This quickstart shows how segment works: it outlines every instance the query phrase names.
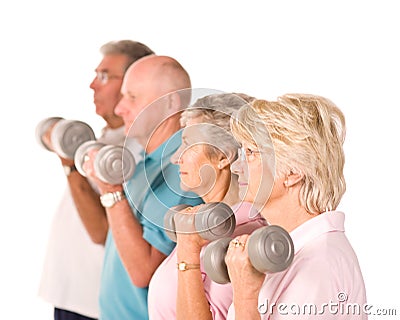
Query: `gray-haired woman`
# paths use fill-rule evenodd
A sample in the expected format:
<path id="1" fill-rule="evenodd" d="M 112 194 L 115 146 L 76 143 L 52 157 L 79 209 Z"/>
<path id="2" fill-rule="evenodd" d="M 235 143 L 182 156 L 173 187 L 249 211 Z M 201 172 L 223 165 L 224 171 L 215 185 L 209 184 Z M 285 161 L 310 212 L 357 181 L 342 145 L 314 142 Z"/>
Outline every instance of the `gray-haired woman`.
<path id="1" fill-rule="evenodd" d="M 205 203 L 214 202 L 223 202 L 232 207 L 236 218 L 236 224 L 235 234 L 250 233 L 255 229 L 265 225 L 265 221 L 254 211 L 249 203 L 240 203 L 237 176 L 233 174 L 230 169 L 231 164 L 237 157 L 238 144 L 230 131 L 230 116 L 247 102 L 243 98 L 250 100 L 246 95 L 226 94 L 214 94 L 197 100 L 195 104 L 184 111 L 181 118 L 181 124 L 185 127 L 182 134 L 182 145 L 170 160 L 180 166 L 181 188 L 185 191 L 192 191 L 201 196 Z M 177 245 L 174 251 L 164 261 L 156 271 L 151 281 L 149 291 L 149 311 L 150 319 L 225 319 L 232 300 L 232 290 L 230 285 L 220 285 L 210 280 L 206 274 L 200 260 L 203 250 L 208 242 L 195 233 L 177 233 Z M 186 265 L 185 270 L 178 270 L 177 265 L 180 261 Z M 191 208 L 186 214 L 195 214 L 198 208 Z"/>

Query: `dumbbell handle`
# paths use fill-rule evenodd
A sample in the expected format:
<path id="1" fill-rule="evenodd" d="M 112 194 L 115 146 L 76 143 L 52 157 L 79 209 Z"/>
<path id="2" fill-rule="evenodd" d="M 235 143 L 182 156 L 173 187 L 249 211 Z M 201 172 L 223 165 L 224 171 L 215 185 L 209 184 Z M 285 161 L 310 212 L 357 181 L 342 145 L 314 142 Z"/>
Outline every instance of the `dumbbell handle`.
<path id="1" fill-rule="evenodd" d="M 176 232 L 184 232 L 189 233 L 195 230 L 203 239 L 212 241 L 232 234 L 236 225 L 236 221 L 235 216 L 231 208 L 226 203 L 218 202 L 203 204 L 195 214 L 184 214 L 179 211 L 192 206 L 186 205 L 182 205 L 170 209 L 166 214 L 164 218 L 164 225 L 170 239 L 176 242 L 177 241 Z M 181 220 L 179 224 L 182 228 L 182 230 L 176 230 L 176 223 L 177 219 Z"/>
<path id="2" fill-rule="evenodd" d="M 253 267 L 261 273 L 273 273 L 285 270 L 292 262 L 294 255 L 294 248 L 292 240 L 288 232 L 281 227 L 274 225 L 270 225 L 256 230 L 249 236 L 247 246 L 249 259 Z M 229 245 L 232 239 L 229 237 L 217 240 L 209 244 L 204 251 L 203 260 L 205 270 L 209 277 L 215 282 L 223 284 L 230 282 L 225 259 L 226 253 Z"/>
<path id="3" fill-rule="evenodd" d="M 59 121 L 64 119 L 61 117 L 50 117 L 42 120 L 38 123 L 35 129 L 35 136 L 38 143 L 41 146 L 45 149 L 49 151 L 54 151 L 47 144 L 44 137 L 45 135 L 49 135 L 49 141 L 50 139 L 50 134 L 49 130 Z"/>

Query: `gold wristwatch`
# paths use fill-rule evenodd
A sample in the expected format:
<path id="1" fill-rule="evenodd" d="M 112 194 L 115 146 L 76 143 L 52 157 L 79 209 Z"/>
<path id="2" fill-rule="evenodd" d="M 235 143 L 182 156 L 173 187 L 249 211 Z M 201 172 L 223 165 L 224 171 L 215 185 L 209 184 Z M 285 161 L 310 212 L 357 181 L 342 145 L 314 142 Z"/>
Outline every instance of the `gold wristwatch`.
<path id="1" fill-rule="evenodd" d="M 186 271 L 192 269 L 200 269 L 200 264 L 191 264 L 184 262 L 186 261 L 182 261 L 178 263 L 177 262 L 177 267 L 179 271 Z"/>

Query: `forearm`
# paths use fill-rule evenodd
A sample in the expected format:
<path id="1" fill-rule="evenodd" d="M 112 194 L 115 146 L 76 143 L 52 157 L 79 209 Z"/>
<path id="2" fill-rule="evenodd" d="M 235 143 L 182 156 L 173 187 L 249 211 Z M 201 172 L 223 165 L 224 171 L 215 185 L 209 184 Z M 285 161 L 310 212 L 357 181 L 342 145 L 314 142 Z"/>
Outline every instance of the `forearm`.
<path id="1" fill-rule="evenodd" d="M 247 241 L 249 236 L 248 234 L 244 234 L 235 238 L 242 246 L 232 245 L 232 243 L 229 245 L 225 259 L 233 291 L 233 304 L 235 311 L 235 319 L 239 320 L 246 319 L 246 320 L 261 319 L 261 318 L 258 308 L 258 297 L 265 279 L 265 274 L 257 271 L 251 264 L 248 255 Z"/>
<path id="2" fill-rule="evenodd" d="M 178 271 L 178 281 L 177 304 L 177 319 L 179 320 L 192 319 L 194 314 L 198 320 L 207 320 L 212 319 L 212 316 L 209 303 L 207 299 L 203 282 L 200 268 L 196 269 L 191 269 L 184 271 Z M 191 248 L 180 246 L 178 239 L 177 256 L 178 262 L 184 261 L 190 264 L 200 264 L 200 248 Z"/>
<path id="3" fill-rule="evenodd" d="M 127 200 L 118 201 L 113 207 L 107 209 L 107 216 L 113 237 L 122 262 L 130 277 L 132 282 L 139 287 L 147 287 L 154 272 L 166 256 L 149 244 L 143 237 L 143 230 L 141 225 L 135 217 Z"/>
<path id="4" fill-rule="evenodd" d="M 78 171 L 74 171 L 67 177 L 72 197 L 83 224 L 85 227 L 90 237 L 94 243 L 104 245 L 107 235 L 108 227 L 108 223 L 105 210 L 101 204 L 99 195 L 94 190 L 86 178 L 80 175 Z"/>

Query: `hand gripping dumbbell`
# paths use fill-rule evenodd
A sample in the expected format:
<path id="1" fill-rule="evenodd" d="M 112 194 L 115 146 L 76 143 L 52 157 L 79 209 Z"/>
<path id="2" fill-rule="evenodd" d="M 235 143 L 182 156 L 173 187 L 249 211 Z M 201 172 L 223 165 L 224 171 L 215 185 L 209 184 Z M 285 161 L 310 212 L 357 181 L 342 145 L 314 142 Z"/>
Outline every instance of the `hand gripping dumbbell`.
<path id="1" fill-rule="evenodd" d="M 292 240 L 288 232 L 280 226 L 274 225 L 269 225 L 256 230 L 249 236 L 247 246 L 249 259 L 253 267 L 261 273 L 275 273 L 285 270 L 292 262 L 294 255 L 294 248 Z M 216 283 L 223 284 L 230 282 L 227 267 L 225 262 L 225 258 L 228 247 L 232 239 L 230 238 L 223 238 L 210 243 L 204 250 L 203 262 L 205 271 L 210 278 Z"/>
<path id="2" fill-rule="evenodd" d="M 56 152 L 61 157 L 69 159 L 74 159 L 74 155 L 78 147 L 84 142 L 95 139 L 95 135 L 91 127 L 87 124 L 81 121 L 73 120 L 66 120 L 60 117 L 49 117 L 51 118 L 46 118 L 39 122 L 36 128 L 36 136 L 38 143 L 48 150 Z M 54 124 L 54 126 L 51 132 L 50 138 L 53 150 L 50 150 L 48 146 L 44 142 L 43 137 L 46 133 Z"/>
<path id="3" fill-rule="evenodd" d="M 196 232 L 204 239 L 212 241 L 223 237 L 227 237 L 231 235 L 235 229 L 236 223 L 235 215 L 231 208 L 227 204 L 220 202 L 213 202 L 202 205 L 195 214 L 185 214 L 178 212 L 191 207 L 190 205 L 182 204 L 172 208 L 164 215 L 164 224 L 165 230 L 170 239 L 175 242 L 177 241 L 176 232 L 190 232 L 193 228 L 193 224 Z M 178 218 L 184 218 L 184 230 L 176 230 L 176 226 L 175 221 L 176 215 L 182 215 Z"/>
<path id="4" fill-rule="evenodd" d="M 120 184 L 132 177 L 136 167 L 136 162 L 131 152 L 127 149 L 121 146 L 108 145 L 95 141 L 86 141 L 77 148 L 74 159 L 76 168 L 81 175 L 86 176 L 83 166 L 85 159 L 91 150 L 99 150 L 94 160 L 94 169 L 97 177 L 104 182 L 115 185 Z"/>

